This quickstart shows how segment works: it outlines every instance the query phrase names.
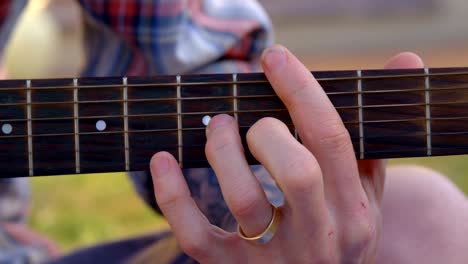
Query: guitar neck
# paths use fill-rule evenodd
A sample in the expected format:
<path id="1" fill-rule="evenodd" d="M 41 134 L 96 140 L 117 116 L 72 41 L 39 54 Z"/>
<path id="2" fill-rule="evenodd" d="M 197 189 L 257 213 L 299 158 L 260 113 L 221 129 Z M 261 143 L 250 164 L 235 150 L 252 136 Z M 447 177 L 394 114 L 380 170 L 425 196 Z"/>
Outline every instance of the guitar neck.
<path id="1" fill-rule="evenodd" d="M 230 114 L 238 120 L 241 135 L 243 139 L 249 127 L 260 118 L 268 116 L 278 118 L 288 125 L 293 135 L 300 140 L 288 113 L 262 73 L 246 74 L 193 75 L 175 76 L 61 79 L 35 80 L 0 80 L 0 168 L 3 177 L 30 176 L 123 171 L 147 170 L 150 158 L 155 152 L 164 150 L 173 154 L 183 168 L 208 167 L 204 152 L 205 137 L 203 118 L 222 113 Z M 468 154 L 468 68 L 439 68 L 438 69 L 398 70 L 335 71 L 314 73 L 336 108 L 351 136 L 357 159 L 373 159 Z M 257 163 L 245 147 L 248 161 L 252 164 Z"/>

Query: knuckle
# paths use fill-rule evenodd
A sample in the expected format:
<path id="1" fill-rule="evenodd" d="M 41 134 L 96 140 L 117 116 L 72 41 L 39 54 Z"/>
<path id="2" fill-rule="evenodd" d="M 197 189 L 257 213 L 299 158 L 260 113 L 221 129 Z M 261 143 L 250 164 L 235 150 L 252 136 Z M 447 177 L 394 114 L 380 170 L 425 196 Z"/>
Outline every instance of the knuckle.
<path id="1" fill-rule="evenodd" d="M 345 234 L 346 239 L 345 243 L 346 243 L 348 249 L 352 252 L 362 252 L 366 250 L 372 243 L 372 241 L 376 238 L 377 234 L 376 227 L 375 229 L 375 224 L 366 217 L 359 217 L 359 220 L 353 222 L 353 224 L 346 225 Z"/>
<path id="2" fill-rule="evenodd" d="M 297 193 L 308 193 L 318 187 L 321 183 L 321 171 L 319 165 L 314 158 L 311 159 L 302 155 L 297 155 L 299 156 L 285 163 L 283 175 L 289 175 L 288 177 L 284 177 L 285 183 L 289 189 Z"/>
<path id="3" fill-rule="evenodd" d="M 260 197 L 255 194 L 251 192 L 241 195 L 239 193 L 227 198 L 228 203 L 233 214 L 239 217 L 244 218 L 249 218 L 257 214 L 260 210 L 259 206 L 261 205 L 260 201 Z"/>
<path id="4" fill-rule="evenodd" d="M 246 137 L 247 143 L 250 149 L 252 146 L 253 148 L 258 147 L 261 143 L 259 142 L 265 142 L 265 139 L 274 137 L 282 130 L 287 130 L 289 131 L 287 126 L 281 121 L 275 118 L 271 117 L 264 117 L 259 120 L 252 125 L 247 132 Z"/>
<path id="5" fill-rule="evenodd" d="M 247 138 L 252 138 L 252 139 L 258 136 L 259 135 L 263 135 L 267 132 L 271 131 L 276 128 L 280 127 L 285 125 L 279 120 L 275 118 L 271 117 L 264 117 L 255 122 L 248 131 L 247 134 Z"/>
<path id="6" fill-rule="evenodd" d="M 297 259 L 295 259 L 294 263 L 307 263 L 322 264 L 326 264 L 339 263 L 337 254 L 336 253 L 336 249 L 334 245 L 328 244 L 326 244 L 321 246 L 320 250 L 304 250 L 305 252 Z M 307 248 L 314 249 L 317 247 L 316 244 L 310 244 L 312 245 L 307 245 L 303 248 Z"/>
<path id="7" fill-rule="evenodd" d="M 291 91 L 289 95 L 295 98 L 303 98 L 304 93 L 309 89 L 311 88 L 312 80 L 312 75 L 300 75 L 302 76 L 297 79 L 297 83 L 296 85 L 293 89 L 289 90 Z"/>
<path id="8" fill-rule="evenodd" d="M 206 237 L 201 235 L 202 236 L 196 236 L 192 237 L 189 239 L 185 239 L 181 241 L 179 241 L 181 249 L 188 255 L 200 262 L 204 262 L 202 261 L 205 260 L 209 259 L 210 255 L 209 249 L 211 248 L 207 238 Z"/>
<path id="9" fill-rule="evenodd" d="M 232 150 L 233 149 L 238 148 L 238 142 L 239 142 L 236 136 L 232 133 L 225 131 L 227 133 L 218 133 L 215 137 L 208 139 L 205 148 L 205 152 L 209 157 L 212 156 L 216 155 L 219 153 L 225 153 Z"/>
<path id="10" fill-rule="evenodd" d="M 320 145 L 330 151 L 330 153 L 334 153 L 338 155 L 345 153 L 353 149 L 350 136 L 348 132 L 339 119 L 338 120 L 328 121 L 328 125 L 321 126 L 327 129 L 322 133 L 321 133 L 319 141 Z"/>
<path id="11" fill-rule="evenodd" d="M 175 195 L 171 195 L 158 200 L 158 205 L 163 211 L 167 212 L 172 211 L 177 208 L 178 208 L 178 206 L 184 202 L 185 197 L 182 195 L 177 195 L 173 194 Z"/>

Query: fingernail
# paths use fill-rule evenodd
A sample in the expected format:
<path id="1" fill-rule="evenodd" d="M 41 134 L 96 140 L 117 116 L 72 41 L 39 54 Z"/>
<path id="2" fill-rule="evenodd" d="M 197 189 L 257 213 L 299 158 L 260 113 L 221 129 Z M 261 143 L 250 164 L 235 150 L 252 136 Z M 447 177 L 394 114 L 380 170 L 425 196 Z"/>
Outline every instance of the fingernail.
<path id="1" fill-rule="evenodd" d="M 154 158 L 153 158 L 151 166 L 154 171 L 155 176 L 158 177 L 165 175 L 169 170 L 170 167 L 168 158 L 162 155 L 159 155 Z"/>
<path id="2" fill-rule="evenodd" d="M 222 115 L 218 115 L 211 119 L 207 127 L 207 128 L 206 132 L 208 137 L 212 132 L 213 131 L 218 128 L 221 127 L 225 126 L 231 123 L 233 119 L 231 116 L 224 114 L 220 114 Z"/>
<path id="3" fill-rule="evenodd" d="M 286 64 L 287 60 L 287 56 L 286 51 L 284 47 L 277 45 L 275 45 L 265 50 L 262 57 L 263 57 L 263 62 L 265 67 L 266 66 L 267 67 L 269 71 L 275 71 L 279 70 Z"/>

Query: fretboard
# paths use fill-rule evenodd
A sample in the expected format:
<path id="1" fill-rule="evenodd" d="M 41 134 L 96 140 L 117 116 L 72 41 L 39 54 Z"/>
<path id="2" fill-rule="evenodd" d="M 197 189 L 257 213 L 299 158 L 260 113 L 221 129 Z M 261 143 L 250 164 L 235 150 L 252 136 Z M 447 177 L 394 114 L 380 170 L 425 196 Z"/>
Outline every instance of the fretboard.
<path id="1" fill-rule="evenodd" d="M 205 137 L 203 118 L 222 113 L 230 114 L 238 120 L 241 136 L 244 137 L 249 127 L 262 117 L 275 117 L 287 124 L 294 136 L 300 140 L 287 111 L 262 73 L 246 74 L 193 75 L 173 76 L 28 80 L 0 80 L 0 168 L 3 177 L 54 175 L 84 173 L 147 170 L 150 158 L 155 152 L 164 150 L 174 154 L 182 168 L 209 167 L 204 153 Z M 370 159 L 468 154 L 468 68 L 442 68 L 414 70 L 378 70 L 313 72 L 335 106 L 351 136 L 357 159 Z M 251 165 L 257 163 L 246 147 L 246 154 Z"/>

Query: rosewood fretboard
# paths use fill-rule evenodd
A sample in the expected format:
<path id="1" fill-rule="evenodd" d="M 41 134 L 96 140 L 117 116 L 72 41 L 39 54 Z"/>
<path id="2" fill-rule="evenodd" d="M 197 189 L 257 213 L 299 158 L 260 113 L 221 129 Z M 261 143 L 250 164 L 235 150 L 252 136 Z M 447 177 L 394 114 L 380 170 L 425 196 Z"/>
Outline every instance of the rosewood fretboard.
<path id="1" fill-rule="evenodd" d="M 266 116 L 278 117 L 291 128 L 291 132 L 298 137 L 285 107 L 276 96 L 263 74 L 222 74 L 217 75 L 98 78 L 35 80 L 10 80 L 0 81 L 0 169 L 3 177 L 51 175 L 98 172 L 146 170 L 152 153 L 163 150 L 171 152 L 184 168 L 208 166 L 204 153 L 205 139 L 203 117 L 225 112 L 237 117 L 242 136 L 256 120 Z M 362 159 L 468 154 L 468 69 L 451 68 L 446 69 L 346 71 L 314 73 L 339 112 L 352 138 L 357 158 Z M 249 163 L 256 162 L 248 152 Z"/>

